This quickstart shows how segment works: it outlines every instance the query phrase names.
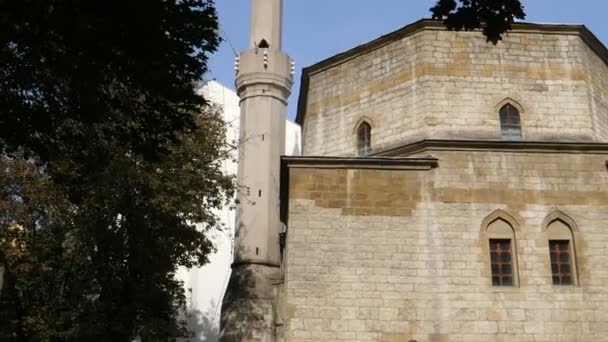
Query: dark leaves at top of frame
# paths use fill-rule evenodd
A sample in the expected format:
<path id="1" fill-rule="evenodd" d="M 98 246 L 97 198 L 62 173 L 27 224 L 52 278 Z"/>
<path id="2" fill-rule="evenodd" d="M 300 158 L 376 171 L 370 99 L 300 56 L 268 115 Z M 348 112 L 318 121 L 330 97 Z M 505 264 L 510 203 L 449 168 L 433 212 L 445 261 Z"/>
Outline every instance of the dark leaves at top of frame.
<path id="1" fill-rule="evenodd" d="M 431 9 L 433 19 L 443 20 L 445 25 L 451 30 L 470 30 L 481 29 L 487 40 L 495 44 L 502 39 L 502 35 L 511 29 L 511 25 L 518 19 L 521 20 L 525 19 L 525 15 L 523 6 L 520 0 L 458 0 L 458 4 L 456 0 L 438 0 L 437 4 Z"/>

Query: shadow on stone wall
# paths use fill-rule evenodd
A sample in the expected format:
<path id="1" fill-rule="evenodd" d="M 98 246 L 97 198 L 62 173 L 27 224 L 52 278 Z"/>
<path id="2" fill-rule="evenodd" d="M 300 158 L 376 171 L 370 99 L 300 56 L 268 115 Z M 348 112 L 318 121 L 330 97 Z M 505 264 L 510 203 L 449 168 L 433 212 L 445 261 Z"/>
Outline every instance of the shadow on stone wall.
<path id="1" fill-rule="evenodd" d="M 273 308 L 273 290 L 269 280 L 267 267 L 255 265 L 238 265 L 233 268 L 231 277 L 222 305 L 220 341 L 225 342 L 239 342 L 247 338 L 259 338 L 265 341 L 272 336 Z"/>
<path id="2" fill-rule="evenodd" d="M 215 319 L 215 314 L 216 303 L 211 302 L 210 309 L 204 313 L 199 310 L 191 310 L 187 312 L 186 319 L 188 330 L 193 333 L 193 337 L 189 339 L 189 341 L 196 342 L 219 342 L 219 326 Z"/>

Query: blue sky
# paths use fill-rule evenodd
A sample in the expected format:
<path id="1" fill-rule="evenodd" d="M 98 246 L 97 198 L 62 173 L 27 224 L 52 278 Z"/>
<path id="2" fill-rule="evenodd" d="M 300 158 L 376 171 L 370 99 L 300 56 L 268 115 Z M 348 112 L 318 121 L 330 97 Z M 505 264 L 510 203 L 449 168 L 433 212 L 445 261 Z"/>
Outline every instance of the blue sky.
<path id="1" fill-rule="evenodd" d="M 283 48 L 296 62 L 297 73 L 288 109 L 288 115 L 291 120 L 295 117 L 301 69 L 333 55 L 371 40 L 417 20 L 430 16 L 429 8 L 434 4 L 435 0 L 284 0 L 284 19 Z M 219 15 L 221 31 L 224 41 L 219 49 L 210 59 L 208 79 L 215 79 L 225 85 L 234 88 L 234 50 L 238 52 L 247 48 L 249 33 L 250 0 L 216 0 L 216 5 Z M 537 22 L 585 24 L 604 44 L 608 44 L 608 21 L 606 17 L 608 3 L 603 0 L 524 0 L 527 16 L 526 21 Z"/>

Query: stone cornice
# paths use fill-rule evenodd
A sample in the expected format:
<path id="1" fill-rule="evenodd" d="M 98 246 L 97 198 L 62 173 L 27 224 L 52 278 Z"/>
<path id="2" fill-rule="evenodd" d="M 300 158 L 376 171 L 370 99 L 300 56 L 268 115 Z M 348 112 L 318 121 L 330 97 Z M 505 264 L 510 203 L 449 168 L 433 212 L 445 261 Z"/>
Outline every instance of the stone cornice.
<path id="1" fill-rule="evenodd" d="M 387 170 L 429 170 L 438 166 L 438 159 L 433 157 L 412 158 L 408 157 L 387 157 L 383 156 L 373 157 L 340 157 L 298 156 L 296 157 L 282 157 L 282 168 L 286 169 L 297 168 L 336 169 L 364 169 Z"/>
<path id="2" fill-rule="evenodd" d="M 348 50 L 321 61 L 303 69 L 301 77 L 301 86 L 298 101 L 298 107 L 295 121 L 301 126 L 303 126 L 307 100 L 309 81 L 310 76 L 314 74 L 341 64 L 359 56 L 373 51 L 393 42 L 421 31 L 426 30 L 448 30 L 441 21 L 426 19 L 422 19 L 371 41 Z M 534 33 L 568 35 L 575 35 L 580 37 L 582 41 L 588 45 L 590 49 L 608 65 L 608 50 L 596 36 L 583 25 L 554 24 L 514 23 L 510 32 L 517 33 Z"/>
<path id="3" fill-rule="evenodd" d="M 374 153 L 373 156 L 384 157 L 390 157 L 405 156 L 428 151 L 446 150 L 447 151 L 486 151 L 509 152 L 542 153 L 561 153 L 594 154 L 608 154 L 608 143 L 563 142 L 512 141 L 459 140 L 423 140 L 421 141 L 390 148 L 380 151 Z"/>
<path id="4" fill-rule="evenodd" d="M 438 158 L 432 156 L 424 157 L 406 157 L 410 155 L 420 153 L 438 151 L 484 151 L 526 153 L 553 153 L 576 154 L 597 154 L 608 155 L 608 143 L 563 142 L 505 141 L 471 140 L 424 140 L 403 145 L 376 152 L 370 157 L 338 157 L 316 156 L 283 156 L 281 160 L 281 188 L 280 192 L 281 220 L 287 223 L 289 190 L 289 169 L 307 168 L 324 169 L 361 169 L 384 170 L 410 170 L 429 171 L 438 167 Z M 605 164 L 608 168 L 608 159 Z"/>

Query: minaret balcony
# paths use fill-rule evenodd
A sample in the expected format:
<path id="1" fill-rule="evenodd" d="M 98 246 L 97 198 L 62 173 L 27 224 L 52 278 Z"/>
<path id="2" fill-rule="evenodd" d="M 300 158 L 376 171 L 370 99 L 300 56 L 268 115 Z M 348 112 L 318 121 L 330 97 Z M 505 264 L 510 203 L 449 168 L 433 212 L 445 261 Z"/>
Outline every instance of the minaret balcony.
<path id="1" fill-rule="evenodd" d="M 236 85 L 237 91 L 242 100 L 245 98 L 253 96 L 271 96 L 276 97 L 286 102 L 293 84 L 292 67 L 292 60 L 288 55 L 279 50 L 260 48 L 255 48 L 241 53 L 238 62 L 238 70 L 236 80 Z"/>

